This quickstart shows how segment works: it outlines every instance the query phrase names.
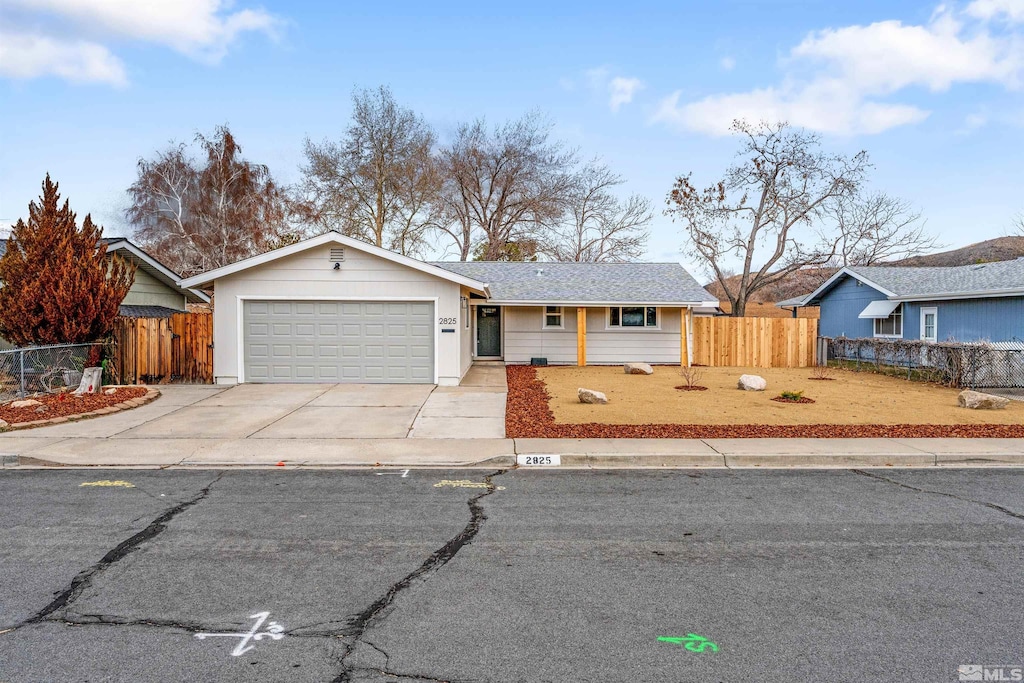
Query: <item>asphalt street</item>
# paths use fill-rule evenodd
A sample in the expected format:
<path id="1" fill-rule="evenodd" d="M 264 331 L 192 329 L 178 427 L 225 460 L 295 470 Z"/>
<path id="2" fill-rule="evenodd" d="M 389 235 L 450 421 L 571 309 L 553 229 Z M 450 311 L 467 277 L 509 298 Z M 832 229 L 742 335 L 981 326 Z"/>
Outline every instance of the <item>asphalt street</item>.
<path id="1" fill-rule="evenodd" d="M 374 471 L 202 470 L 90 470 L 0 470 L 0 683 L 133 681 L 603 681 L 956 681 L 962 663 L 1024 667 L 1024 470 L 594 471 Z"/>

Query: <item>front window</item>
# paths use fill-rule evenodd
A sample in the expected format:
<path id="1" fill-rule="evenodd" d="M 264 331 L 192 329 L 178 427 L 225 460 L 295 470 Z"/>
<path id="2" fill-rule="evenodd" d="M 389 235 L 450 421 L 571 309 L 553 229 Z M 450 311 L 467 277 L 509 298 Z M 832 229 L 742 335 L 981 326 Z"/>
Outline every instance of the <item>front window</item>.
<path id="1" fill-rule="evenodd" d="M 658 327 L 658 309 L 655 307 L 613 307 L 609 309 L 609 327 Z"/>
<path id="2" fill-rule="evenodd" d="M 563 328 L 563 311 L 562 307 L 556 306 L 545 306 L 544 323 L 543 328 Z"/>
<path id="3" fill-rule="evenodd" d="M 903 335 L 903 304 L 900 304 L 888 317 L 883 319 L 877 317 L 874 321 L 874 337 L 886 337 L 901 338 Z"/>

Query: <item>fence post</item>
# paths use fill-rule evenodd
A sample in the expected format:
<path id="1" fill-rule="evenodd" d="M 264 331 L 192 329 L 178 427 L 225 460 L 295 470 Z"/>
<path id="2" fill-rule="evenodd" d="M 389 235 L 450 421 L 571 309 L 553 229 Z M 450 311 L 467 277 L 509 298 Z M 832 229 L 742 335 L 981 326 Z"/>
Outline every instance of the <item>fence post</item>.
<path id="1" fill-rule="evenodd" d="M 23 399 L 26 395 L 25 368 L 25 360 L 24 356 L 25 350 L 19 351 L 20 371 L 20 388 L 19 397 Z"/>

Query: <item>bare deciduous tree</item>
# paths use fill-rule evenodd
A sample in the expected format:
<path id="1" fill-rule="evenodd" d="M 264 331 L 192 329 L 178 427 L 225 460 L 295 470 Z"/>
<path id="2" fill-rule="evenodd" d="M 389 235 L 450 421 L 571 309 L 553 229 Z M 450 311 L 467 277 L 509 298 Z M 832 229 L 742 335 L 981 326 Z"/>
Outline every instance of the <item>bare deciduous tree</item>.
<path id="1" fill-rule="evenodd" d="M 637 259 L 643 252 L 649 235 L 647 226 L 653 218 L 651 201 L 635 194 L 622 201 L 612 191 L 625 181 L 606 166 L 594 161 L 582 167 L 572 178 L 572 183 L 567 192 L 564 215 L 547 231 L 542 249 L 546 255 L 557 261 L 596 262 L 623 262 Z"/>
<path id="2" fill-rule="evenodd" d="M 446 219 L 439 229 L 452 240 L 461 260 L 467 260 L 473 251 L 473 241 L 480 239 L 483 244 L 479 251 L 482 260 L 497 260 L 507 255 L 506 245 L 510 242 L 524 242 L 536 238 L 542 229 L 560 216 L 571 181 L 570 168 L 575 160 L 575 153 L 564 149 L 561 143 L 550 141 L 550 125 L 538 113 L 531 113 L 516 121 L 491 129 L 481 120 L 459 126 L 453 142 L 441 152 L 446 182 L 442 201 Z"/>
<path id="3" fill-rule="evenodd" d="M 353 95 L 353 115 L 351 124 L 340 142 L 326 141 L 318 145 L 307 139 L 305 143 L 306 164 L 303 168 L 303 218 L 325 229 L 330 229 L 403 254 L 417 254 L 421 250 L 424 231 L 433 224 L 441 178 L 433 153 L 435 135 L 429 125 L 411 110 L 398 105 L 388 87 L 381 86 L 377 89 L 356 91 Z"/>
<path id="4" fill-rule="evenodd" d="M 830 209 L 840 239 L 833 265 L 838 268 L 849 265 L 868 266 L 919 255 L 942 247 L 936 237 L 927 233 L 921 215 L 903 200 L 883 193 L 875 193 L 865 196 L 842 197 Z"/>
<path id="5" fill-rule="evenodd" d="M 138 160 L 138 178 L 127 191 L 132 203 L 125 213 L 141 246 L 159 260 L 185 276 L 219 267 L 262 252 L 292 238 L 286 222 L 287 202 L 283 191 L 274 181 L 267 166 L 249 162 L 241 157 L 241 149 L 227 126 L 219 126 L 210 139 L 199 133 L 194 139 L 205 157 L 198 163 L 190 157 L 188 147 L 183 144 L 173 145 L 153 158 Z"/>
<path id="6" fill-rule="evenodd" d="M 865 151 L 850 157 L 820 151 L 820 137 L 784 123 L 751 125 L 743 121 L 735 121 L 731 129 L 741 137 L 740 161 L 730 168 L 720 182 L 699 191 L 692 184 L 690 175 L 678 177 L 668 197 L 666 213 L 683 222 L 690 253 L 706 265 L 729 298 L 733 316 L 743 316 L 751 295 L 802 268 L 825 265 L 836 255 L 838 235 L 806 244 L 806 238 L 815 238 L 812 228 L 836 200 L 853 195 L 859 188 L 869 165 Z M 726 286 L 723 266 L 730 255 L 742 260 L 739 280 L 731 287 Z"/>

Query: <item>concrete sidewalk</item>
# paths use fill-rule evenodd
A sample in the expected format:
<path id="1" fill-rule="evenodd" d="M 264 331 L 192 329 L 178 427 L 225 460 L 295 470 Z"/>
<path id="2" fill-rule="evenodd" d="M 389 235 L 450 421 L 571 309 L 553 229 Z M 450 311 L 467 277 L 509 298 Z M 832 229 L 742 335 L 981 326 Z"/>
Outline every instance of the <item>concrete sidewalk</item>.
<path id="1" fill-rule="evenodd" d="M 560 454 L 562 467 L 603 468 L 796 468 L 1024 466 L 1024 439 L 719 439 L 697 440 L 667 439 L 398 439 L 328 438 L 200 439 L 154 438 L 134 440 L 130 447 L 123 440 L 84 437 L 64 438 L 12 438 L 0 440 L 0 458 L 5 466 L 139 467 L 152 468 L 180 467 L 273 466 L 282 461 L 287 467 L 513 467 L 517 456 L 533 454 Z"/>

